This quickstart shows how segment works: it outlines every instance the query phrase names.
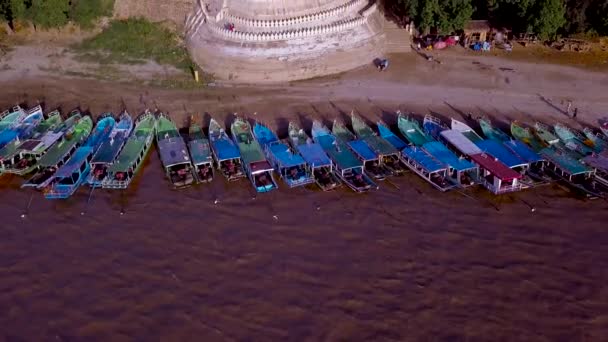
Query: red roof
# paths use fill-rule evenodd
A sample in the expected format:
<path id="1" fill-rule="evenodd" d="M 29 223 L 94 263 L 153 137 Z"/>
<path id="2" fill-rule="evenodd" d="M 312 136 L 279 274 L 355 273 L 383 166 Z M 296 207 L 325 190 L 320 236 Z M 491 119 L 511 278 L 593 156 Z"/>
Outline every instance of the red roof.
<path id="1" fill-rule="evenodd" d="M 502 163 L 492 156 L 486 153 L 470 155 L 471 160 L 482 168 L 488 171 L 503 181 L 511 181 L 515 179 L 521 179 L 522 175 Z"/>

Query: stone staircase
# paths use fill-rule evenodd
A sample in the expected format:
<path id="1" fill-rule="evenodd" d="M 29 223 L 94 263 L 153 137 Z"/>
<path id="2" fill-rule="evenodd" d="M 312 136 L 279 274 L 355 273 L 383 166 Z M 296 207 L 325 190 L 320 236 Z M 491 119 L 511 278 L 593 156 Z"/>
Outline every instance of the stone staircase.
<path id="1" fill-rule="evenodd" d="M 387 53 L 405 53 L 411 51 L 411 37 L 409 33 L 406 29 L 399 27 L 395 22 L 387 21 L 385 24 L 384 30 L 386 38 L 386 46 L 385 48 Z"/>

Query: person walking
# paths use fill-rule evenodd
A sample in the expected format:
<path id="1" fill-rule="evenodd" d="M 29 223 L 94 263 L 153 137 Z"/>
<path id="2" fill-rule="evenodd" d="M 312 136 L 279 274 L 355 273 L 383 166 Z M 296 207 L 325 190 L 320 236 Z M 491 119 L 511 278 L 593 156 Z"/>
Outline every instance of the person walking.
<path id="1" fill-rule="evenodd" d="M 567 106 L 567 115 L 570 116 L 570 112 L 572 104 L 572 103 L 569 99 Z"/>
<path id="2" fill-rule="evenodd" d="M 572 117 L 574 119 L 578 118 L 577 117 L 578 112 L 578 108 L 575 107 L 574 110 Z"/>

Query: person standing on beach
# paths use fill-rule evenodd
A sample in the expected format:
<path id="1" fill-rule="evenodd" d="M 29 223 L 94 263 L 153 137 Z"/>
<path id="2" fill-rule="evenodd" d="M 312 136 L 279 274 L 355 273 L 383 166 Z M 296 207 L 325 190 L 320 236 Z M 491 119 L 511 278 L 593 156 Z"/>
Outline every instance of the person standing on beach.
<path id="1" fill-rule="evenodd" d="M 572 103 L 569 99 L 567 106 L 567 115 L 570 116 L 570 112 L 572 104 Z"/>
<path id="2" fill-rule="evenodd" d="M 578 108 L 575 107 L 574 110 L 572 117 L 574 119 L 576 119 L 577 118 Z"/>

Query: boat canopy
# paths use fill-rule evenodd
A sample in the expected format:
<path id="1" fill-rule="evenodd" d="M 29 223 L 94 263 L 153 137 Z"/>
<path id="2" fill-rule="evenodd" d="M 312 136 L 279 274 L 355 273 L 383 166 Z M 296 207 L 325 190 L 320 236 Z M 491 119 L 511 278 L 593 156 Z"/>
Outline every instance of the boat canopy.
<path id="1" fill-rule="evenodd" d="M 381 123 L 378 123 L 377 125 L 380 136 L 394 146 L 397 150 L 401 150 L 407 146 L 407 144 L 392 132 L 388 127 Z"/>
<path id="2" fill-rule="evenodd" d="M 599 169 L 605 172 L 608 172 L 608 153 L 606 150 L 605 152 L 598 154 L 593 154 L 584 158 L 583 159 L 584 163 L 594 168 Z"/>
<path id="3" fill-rule="evenodd" d="M 374 160 L 378 158 L 377 154 L 373 151 L 367 143 L 363 140 L 357 139 L 359 140 L 353 140 L 348 142 L 347 144 L 352 148 L 355 153 L 365 160 Z"/>
<path id="4" fill-rule="evenodd" d="M 520 141 L 516 140 L 510 140 L 503 143 L 507 148 L 513 152 L 522 159 L 528 163 L 534 163 L 544 161 L 544 158 L 540 155 L 532 150 L 524 143 Z"/>
<path id="5" fill-rule="evenodd" d="M 435 141 L 426 143 L 422 146 L 426 151 L 439 161 L 445 164 L 458 171 L 465 171 L 477 168 L 473 163 L 463 158 L 459 158 L 444 145 L 442 143 Z"/>
<path id="6" fill-rule="evenodd" d="M 486 153 L 488 153 L 510 168 L 521 167 L 528 165 L 527 163 L 504 145 L 496 140 L 484 140 L 476 142 L 476 145 Z"/>
<path id="7" fill-rule="evenodd" d="M 269 145 L 269 147 L 271 152 L 275 157 L 280 167 L 287 168 L 296 166 L 301 165 L 306 163 L 304 159 L 299 155 L 293 153 L 289 147 L 285 144 L 280 142 L 274 143 Z"/>
<path id="8" fill-rule="evenodd" d="M 380 137 L 375 135 L 370 135 L 361 139 L 378 155 L 390 155 L 397 154 L 398 150 L 392 145 L 387 141 Z"/>
<path id="9" fill-rule="evenodd" d="M 209 143 L 207 139 L 196 139 L 198 140 L 193 140 L 189 142 L 189 147 L 193 164 L 196 165 L 212 163 L 213 160 L 210 152 Z"/>
<path id="10" fill-rule="evenodd" d="M 343 170 L 354 168 L 359 168 L 363 166 L 362 162 L 358 160 L 354 154 L 349 151 L 346 145 L 341 142 L 336 140 L 334 136 L 327 134 L 316 136 L 316 139 L 323 148 L 330 156 L 334 161 L 339 168 Z"/>
<path id="11" fill-rule="evenodd" d="M 227 160 L 240 158 L 240 153 L 238 148 L 232 141 L 224 139 L 219 139 L 212 142 L 217 155 L 218 161 L 222 161 Z"/>
<path id="12" fill-rule="evenodd" d="M 110 163 L 114 161 L 123 146 L 124 141 L 128 138 L 129 132 L 125 131 L 120 131 L 113 137 L 104 140 L 102 144 L 94 156 L 91 163 Z"/>
<path id="13" fill-rule="evenodd" d="M 56 178 L 64 178 L 71 177 L 73 173 L 78 172 L 82 165 L 91 154 L 93 152 L 93 148 L 90 146 L 82 146 L 76 150 L 76 151 L 66 164 L 60 167 L 57 171 L 54 176 Z"/>
<path id="14" fill-rule="evenodd" d="M 314 143 L 305 144 L 297 145 L 296 147 L 298 151 L 307 164 L 314 168 L 317 167 L 331 166 L 331 161 L 323 149 L 319 144 Z"/>
<path id="15" fill-rule="evenodd" d="M 250 163 L 251 173 L 254 174 L 262 172 L 266 172 L 270 171 L 270 172 L 274 171 L 274 170 L 268 161 L 264 160 L 260 161 L 258 161 Z"/>
<path id="16" fill-rule="evenodd" d="M 435 159 L 434 157 L 424 150 L 418 147 L 414 146 L 410 146 L 403 149 L 402 153 L 408 157 L 414 160 L 428 172 L 431 173 L 447 169 L 447 166 Z"/>
<path id="17" fill-rule="evenodd" d="M 540 154 L 550 161 L 556 165 L 565 172 L 571 175 L 575 175 L 589 173 L 593 171 L 569 155 L 569 154 L 554 148 L 545 148 L 539 152 Z"/>
<path id="18" fill-rule="evenodd" d="M 471 160 L 477 164 L 482 168 L 493 174 L 496 177 L 503 181 L 512 181 L 515 179 L 521 179 L 522 175 L 502 163 L 496 158 L 490 155 L 485 153 L 479 154 L 474 154 L 470 156 Z"/>
<path id="19" fill-rule="evenodd" d="M 484 153 L 481 149 L 459 131 L 455 130 L 445 130 L 440 133 L 441 138 L 442 137 L 462 153 L 466 155 L 471 155 Z"/>
<path id="20" fill-rule="evenodd" d="M 190 158 L 188 154 L 188 150 L 184 141 L 181 137 L 171 137 L 173 138 L 158 140 L 158 146 L 161 159 L 164 166 L 167 167 L 184 163 L 190 163 Z"/>

